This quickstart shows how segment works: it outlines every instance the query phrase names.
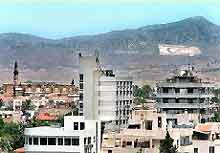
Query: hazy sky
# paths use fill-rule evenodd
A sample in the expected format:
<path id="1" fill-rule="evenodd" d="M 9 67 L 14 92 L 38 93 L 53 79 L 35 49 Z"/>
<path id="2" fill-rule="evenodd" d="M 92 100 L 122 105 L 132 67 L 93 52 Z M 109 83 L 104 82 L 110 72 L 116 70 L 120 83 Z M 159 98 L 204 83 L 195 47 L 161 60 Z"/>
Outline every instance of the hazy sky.
<path id="1" fill-rule="evenodd" d="M 152 5 L 147 4 L 137 5 L 106 5 L 108 4 L 96 5 L 92 4 L 86 5 L 75 4 L 51 5 L 38 5 L 38 6 L 29 4 L 27 5 L 6 5 L 0 5 L 0 33 L 13 32 L 27 33 L 49 38 L 57 39 L 59 38 L 80 35 L 94 34 L 106 32 L 114 30 L 118 30 L 141 27 L 142 26 L 154 24 L 165 23 L 176 21 L 193 16 L 203 16 L 215 23 L 220 25 L 220 5 L 163 5 Z"/>

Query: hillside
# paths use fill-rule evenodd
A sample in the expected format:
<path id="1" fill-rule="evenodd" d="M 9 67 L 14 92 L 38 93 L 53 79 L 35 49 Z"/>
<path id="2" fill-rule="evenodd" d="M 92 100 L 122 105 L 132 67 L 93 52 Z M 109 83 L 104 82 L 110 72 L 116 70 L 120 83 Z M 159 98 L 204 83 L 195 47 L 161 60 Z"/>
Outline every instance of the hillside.
<path id="1" fill-rule="evenodd" d="M 220 26 L 214 24 L 202 17 L 192 17 L 181 21 L 165 24 L 147 26 L 136 29 L 130 29 L 119 31 L 114 31 L 102 34 L 90 36 L 80 36 L 60 39 L 58 40 L 47 39 L 27 34 L 9 33 L 0 34 L 0 67 L 9 68 L 11 69 L 12 64 L 14 60 L 18 60 L 23 69 L 27 69 L 35 72 L 43 69 L 47 71 L 53 70 L 55 72 L 57 71 L 53 69 L 61 69 L 68 68 L 72 70 L 77 68 L 77 59 L 73 57 L 74 53 L 80 52 L 93 53 L 97 49 L 102 57 L 103 56 L 106 60 L 108 65 L 113 60 L 115 64 L 120 63 L 122 68 L 133 64 L 138 66 L 140 64 L 144 65 L 147 63 L 151 62 L 151 64 L 160 64 L 163 57 L 159 57 L 158 44 L 186 45 L 187 46 L 196 46 L 200 48 L 203 56 L 207 57 L 206 60 L 210 59 L 209 57 L 215 56 L 216 60 L 220 59 L 218 54 L 220 41 Z M 167 61 L 167 64 L 180 64 L 181 60 L 175 60 L 176 57 L 172 57 L 174 62 Z M 123 54 L 126 59 L 122 62 L 120 61 L 122 60 L 114 57 L 119 54 Z M 139 58 L 140 55 L 145 55 L 141 59 L 137 64 L 135 59 Z M 49 73 L 45 76 L 50 77 Z M 148 59 L 149 56 L 153 58 Z M 146 62 L 146 59 L 150 60 Z"/>

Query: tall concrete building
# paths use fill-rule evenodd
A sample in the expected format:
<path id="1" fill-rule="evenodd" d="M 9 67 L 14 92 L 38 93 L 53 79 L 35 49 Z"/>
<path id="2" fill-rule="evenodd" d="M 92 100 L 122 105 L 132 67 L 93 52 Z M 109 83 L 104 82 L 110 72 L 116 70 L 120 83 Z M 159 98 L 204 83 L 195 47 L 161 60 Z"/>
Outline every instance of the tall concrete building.
<path id="1" fill-rule="evenodd" d="M 79 110 L 79 114 L 91 119 L 97 119 L 106 123 L 111 123 L 111 125 L 115 125 L 122 126 L 127 124 L 129 116 L 131 115 L 133 100 L 133 96 L 132 78 L 128 76 L 116 76 L 112 70 L 105 70 L 100 66 L 99 59 L 94 56 L 82 56 L 80 53 L 79 58 L 80 68 L 79 72 L 80 84 L 79 82 L 80 90 L 80 97 Z"/>
<path id="2" fill-rule="evenodd" d="M 190 113 L 205 114 L 202 112 L 206 112 L 206 115 L 214 106 L 211 102 L 211 98 L 214 96 L 212 92 L 213 87 L 214 89 L 214 84 L 209 82 L 202 81 L 202 79 L 201 79 L 195 75 L 191 69 L 185 69 L 178 71 L 177 74 L 172 77 L 158 83 L 157 86 L 157 91 L 156 95 L 157 105 L 160 111 L 162 112 L 166 112 L 167 114 L 171 114 L 171 116 L 175 117 L 175 114 Z"/>

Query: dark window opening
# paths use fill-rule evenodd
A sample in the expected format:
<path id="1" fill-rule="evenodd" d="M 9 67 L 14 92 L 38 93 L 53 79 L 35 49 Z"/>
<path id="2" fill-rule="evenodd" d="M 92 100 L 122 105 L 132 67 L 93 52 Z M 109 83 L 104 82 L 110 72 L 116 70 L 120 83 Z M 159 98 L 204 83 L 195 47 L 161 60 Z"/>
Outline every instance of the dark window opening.
<path id="1" fill-rule="evenodd" d="M 32 145 L 32 137 L 29 137 L 29 145 Z"/>
<path id="2" fill-rule="evenodd" d="M 38 145 L 38 138 L 36 137 L 33 138 L 33 143 L 34 145 Z"/>
<path id="3" fill-rule="evenodd" d="M 91 137 L 88 137 L 88 144 L 91 144 Z"/>
<path id="4" fill-rule="evenodd" d="M 74 122 L 74 130 L 78 130 L 78 122 Z"/>
<path id="5" fill-rule="evenodd" d="M 158 117 L 158 128 L 161 128 L 162 126 L 162 118 L 160 117 Z"/>
<path id="6" fill-rule="evenodd" d="M 56 145 L 56 138 L 48 138 L 48 145 Z"/>
<path id="7" fill-rule="evenodd" d="M 82 88 L 83 90 L 83 83 L 81 83 L 79 85 L 81 90 Z"/>
<path id="8" fill-rule="evenodd" d="M 58 145 L 63 145 L 63 138 L 58 138 Z"/>
<path id="9" fill-rule="evenodd" d="M 47 138 L 40 138 L 40 145 L 47 145 Z"/>
<path id="10" fill-rule="evenodd" d="M 194 148 L 194 153 L 198 153 L 198 148 Z"/>
<path id="11" fill-rule="evenodd" d="M 72 138 L 72 145 L 79 145 L 79 138 Z"/>
<path id="12" fill-rule="evenodd" d="M 71 138 L 65 138 L 64 140 L 64 144 L 69 146 L 70 144 L 71 146 Z"/>
<path id="13" fill-rule="evenodd" d="M 83 101 L 83 93 L 80 93 L 79 98 L 80 101 Z"/>
<path id="14" fill-rule="evenodd" d="M 80 122 L 80 130 L 84 130 L 85 128 L 85 123 L 84 122 Z"/>
<path id="15" fill-rule="evenodd" d="M 148 130 L 152 130 L 152 121 L 145 121 L 145 128 Z"/>
<path id="16" fill-rule="evenodd" d="M 83 80 L 83 74 L 80 74 L 79 76 L 80 78 L 81 83 Z"/>
<path id="17" fill-rule="evenodd" d="M 215 153 L 215 149 L 212 145 L 210 148 L 209 146 L 209 153 Z"/>

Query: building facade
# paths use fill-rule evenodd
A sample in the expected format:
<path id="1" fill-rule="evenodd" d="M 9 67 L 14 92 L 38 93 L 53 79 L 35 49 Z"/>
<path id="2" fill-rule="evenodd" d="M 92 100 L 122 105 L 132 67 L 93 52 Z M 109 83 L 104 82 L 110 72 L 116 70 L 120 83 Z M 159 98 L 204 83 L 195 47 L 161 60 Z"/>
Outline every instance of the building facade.
<path id="1" fill-rule="evenodd" d="M 26 128 L 24 133 L 25 135 L 25 143 L 24 147 L 26 153 L 99 153 L 100 147 L 100 125 L 98 121 L 94 120 L 85 120 L 85 118 L 81 116 L 65 116 L 64 119 L 64 127 L 55 127 L 57 126 L 51 127 L 46 126 L 44 127 Z"/>
<path id="2" fill-rule="evenodd" d="M 109 123 L 114 126 L 126 125 L 131 114 L 133 101 L 133 91 L 132 78 L 128 76 L 116 76 L 112 70 L 105 70 L 100 66 L 99 59 L 94 56 L 85 56 L 79 55 L 80 63 L 80 67 L 79 76 L 80 80 L 79 84 L 80 88 L 80 92 L 79 99 L 80 99 L 79 106 L 79 114 L 89 118 L 96 118 L 106 123 Z"/>
<path id="3" fill-rule="evenodd" d="M 53 82 L 25 82 L 18 84 L 15 88 L 15 96 L 24 96 L 43 95 L 55 94 L 64 95 L 68 95 L 75 94 L 78 92 L 78 88 L 74 85 L 68 84 L 60 84 Z M 14 85 L 9 83 L 4 83 L 3 86 L 3 95 L 8 97 L 13 96 L 14 91 L 13 86 L 14 88 Z"/>
<path id="4" fill-rule="evenodd" d="M 195 128 L 193 132 L 193 141 L 194 153 L 216 153 L 220 152 L 220 124 L 216 122 L 210 122 L 208 123 L 202 124 L 198 124 Z"/>
<path id="5" fill-rule="evenodd" d="M 187 70 L 182 70 L 172 77 L 167 79 L 164 81 L 158 83 L 157 86 L 156 100 L 159 111 L 174 115 L 175 114 L 181 114 L 185 112 L 192 113 L 203 114 L 205 111 L 208 115 L 210 110 L 211 109 L 216 106 L 215 105 L 211 103 L 211 98 L 214 96 L 212 92 L 214 85 L 213 83 L 207 82 L 202 81 L 201 79 L 194 75 L 192 70 L 186 69 Z"/>
<path id="6" fill-rule="evenodd" d="M 160 142 L 165 138 L 167 130 L 170 134 L 170 135 L 174 140 L 174 144 L 178 149 L 178 153 L 192 153 L 193 151 L 192 140 L 192 136 L 193 130 L 191 126 L 181 125 L 174 127 L 166 123 L 166 113 L 157 113 L 156 110 L 149 110 L 143 109 L 136 109 L 133 111 L 132 118 L 129 122 L 128 127 L 123 129 L 118 132 L 108 132 L 103 135 L 102 153 L 120 153 L 124 152 L 129 153 L 159 153 Z"/>

